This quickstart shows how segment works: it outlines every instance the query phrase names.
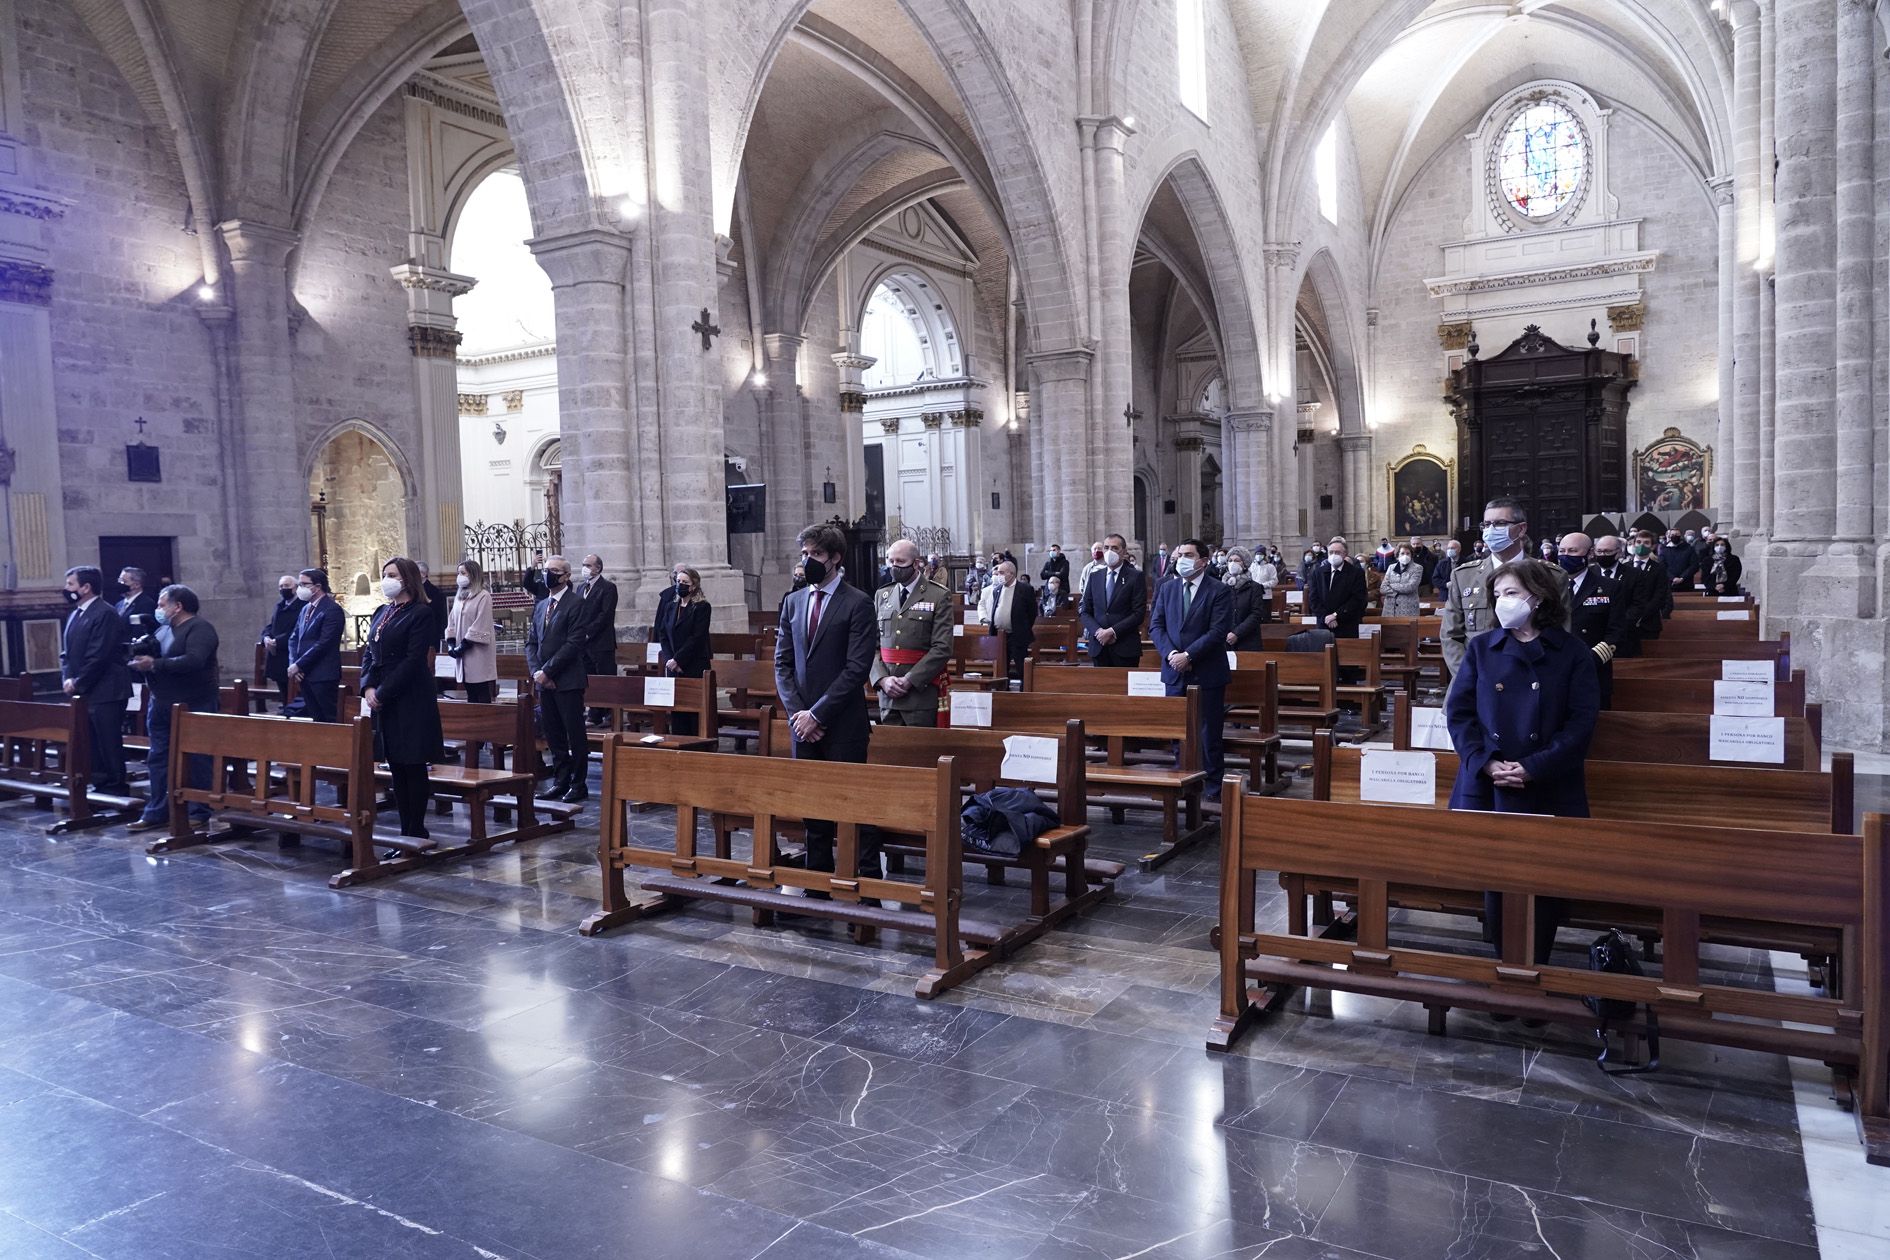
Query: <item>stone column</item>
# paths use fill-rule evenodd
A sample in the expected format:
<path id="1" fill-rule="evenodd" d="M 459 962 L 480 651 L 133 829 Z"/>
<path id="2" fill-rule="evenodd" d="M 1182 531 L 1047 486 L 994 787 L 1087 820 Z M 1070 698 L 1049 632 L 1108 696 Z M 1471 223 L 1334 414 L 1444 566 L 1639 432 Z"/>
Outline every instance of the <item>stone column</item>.
<path id="1" fill-rule="evenodd" d="M 1836 247 L 1836 433 L 1837 469 L 1835 537 L 1846 552 L 1859 558 L 1860 575 L 1869 583 L 1874 564 L 1873 520 L 1875 467 L 1873 282 L 1876 227 L 1874 159 L 1877 63 L 1870 5 L 1862 0 L 1839 0 L 1837 7 L 1837 119 L 1835 187 Z M 1874 595 L 1869 590 L 1860 594 L 1860 611 L 1875 609 Z"/>
<path id="2" fill-rule="evenodd" d="M 1721 524 L 1741 535 L 1750 535 L 1759 528 L 1760 465 L 1759 391 L 1762 368 L 1759 341 L 1759 315 L 1764 278 L 1760 271 L 1762 219 L 1759 136 L 1761 25 L 1758 7 L 1752 0 L 1736 0 L 1731 13 L 1734 27 L 1734 177 L 1736 242 L 1733 263 L 1733 387 L 1731 433 L 1722 424 L 1720 463 L 1732 467 L 1731 520 L 1721 511 Z"/>
<path id="3" fill-rule="evenodd" d="M 1371 435 L 1366 434 L 1342 434 L 1338 439 L 1342 454 L 1344 497 L 1342 518 L 1346 538 L 1355 555 L 1370 550 L 1373 545 L 1366 537 L 1371 531 Z"/>
<path id="4" fill-rule="evenodd" d="M 960 498 L 964 505 L 968 544 L 974 554 L 982 554 L 986 548 L 985 511 L 989 486 L 984 470 L 982 424 L 984 412 L 968 398 L 959 407 L 947 413 L 948 439 L 952 444 Z"/>
<path id="5" fill-rule="evenodd" d="M 839 374 L 839 412 L 844 429 L 847 472 L 844 483 L 847 487 L 846 517 L 850 520 L 858 520 L 866 512 L 866 490 L 864 450 L 863 414 L 866 398 L 862 382 L 862 373 L 877 363 L 877 357 L 859 354 L 857 330 L 848 333 L 849 349 L 830 356 Z"/>
<path id="6" fill-rule="evenodd" d="M 1088 480 L 1087 440 L 1090 426 L 1090 376 L 1094 355 L 1088 347 L 1031 354 L 1025 358 L 1031 381 L 1030 398 L 1031 420 L 1043 451 L 1044 477 L 1041 489 L 1047 536 L 1041 541 L 1075 549 L 1112 531 L 1127 534 L 1133 530 L 1133 519 L 1108 520 L 1091 493 Z M 1115 457 L 1126 463 L 1131 458 L 1129 433 L 1122 431 Z"/>
<path id="7" fill-rule="evenodd" d="M 422 500 L 422 536 L 411 545 L 416 556 L 425 559 L 437 574 L 450 572 L 464 555 L 462 470 L 457 392 L 457 349 L 461 341 L 452 307 L 453 299 L 472 290 L 475 279 L 409 261 L 389 269 L 407 293 L 409 312 L 408 338 L 413 360 L 419 457 L 416 461 Z"/>
<path id="8" fill-rule="evenodd" d="M 1182 537 L 1199 535 L 1202 522 L 1201 474 L 1204 442 L 1200 436 L 1182 436 L 1175 439 L 1178 512 L 1179 527 L 1175 541 Z"/>
<path id="9" fill-rule="evenodd" d="M 1717 433 L 1712 485 L 1708 488 L 1708 501 L 1718 521 L 1729 524 L 1735 509 L 1734 469 L 1737 445 L 1734 417 L 1735 397 L 1735 293 L 1742 280 L 1737 267 L 1736 213 L 1734 203 L 1734 175 L 1719 175 L 1707 181 L 1717 210 L 1718 278 L 1717 294 L 1718 348 Z"/>
<path id="10" fill-rule="evenodd" d="M 1322 404 L 1314 401 L 1298 403 L 1294 453 L 1294 494 L 1284 513 L 1293 519 L 1286 521 L 1296 548 L 1302 549 L 1310 539 L 1312 517 L 1317 503 L 1314 465 L 1317 434 L 1317 414 Z M 1283 555 L 1293 548 L 1281 547 Z M 1306 525 L 1299 524 L 1301 515 L 1306 520 Z"/>
<path id="11" fill-rule="evenodd" d="M 286 228 L 253 220 L 229 220 L 216 228 L 231 259 L 227 299 L 234 312 L 232 361 L 237 392 L 234 411 L 242 450 L 235 496 L 245 527 L 241 538 L 232 540 L 231 555 L 245 595 L 260 594 L 263 568 L 271 574 L 308 560 L 307 480 L 296 437 L 293 351 L 289 326 L 289 298 L 285 262 L 300 237 Z"/>
<path id="12" fill-rule="evenodd" d="M 1222 418 L 1223 442 L 1232 439 L 1223 479 L 1223 500 L 1244 533 L 1237 540 L 1242 546 L 1250 546 L 1264 535 L 1273 533 L 1276 508 L 1271 486 L 1274 412 L 1266 409 L 1240 409 L 1228 411 Z"/>
<path id="13" fill-rule="evenodd" d="M 800 376 L 799 354 L 805 339 L 793 334 L 768 333 L 761 336 L 766 387 L 757 391 L 757 403 L 763 419 L 763 449 L 767 464 L 769 537 L 764 544 L 772 554 L 764 562 L 764 570 L 772 570 L 771 560 L 784 565 L 793 551 L 792 540 L 808 523 L 839 513 L 838 506 L 831 508 L 812 502 L 811 492 L 819 470 L 810 463 L 810 433 Z"/>
<path id="14" fill-rule="evenodd" d="M 1124 183 L 1124 145 L 1135 130 L 1114 116 L 1078 119 L 1083 145 L 1093 169 L 1095 195 L 1100 325 L 1099 393 L 1091 395 L 1087 421 L 1088 483 L 1093 500 L 1092 516 L 1121 523 L 1115 527 L 1127 533 L 1133 521 L 1133 467 L 1123 448 L 1129 443 L 1120 412 L 1133 404 L 1133 352 L 1127 287 L 1138 225 L 1129 222 Z"/>
<path id="15" fill-rule="evenodd" d="M 63 569 L 77 558 L 68 549 L 60 463 L 50 317 L 54 273 L 46 263 L 50 251 L 44 234 L 64 215 L 63 203 L 8 186 L 0 175 L 0 590 L 57 587 Z M 13 154 L 0 147 L 0 157 Z M 0 26 L 10 37 L 10 26 Z"/>
<path id="16" fill-rule="evenodd" d="M 632 245 L 628 234 L 593 229 L 537 239 L 527 242 L 552 284 L 558 361 L 559 419 L 563 455 L 562 538 L 569 559 L 593 552 L 604 558 L 608 572 L 628 573 L 639 555 L 636 527 L 640 514 L 633 484 L 629 442 L 630 424 L 625 269 Z"/>
<path id="17" fill-rule="evenodd" d="M 1759 207 L 1760 273 L 1762 277 L 1759 316 L 1759 534 L 1769 537 L 1775 527 L 1777 498 L 1775 481 L 1776 397 L 1777 381 L 1776 196 L 1777 19 L 1776 0 L 1762 0 L 1760 7 Z"/>

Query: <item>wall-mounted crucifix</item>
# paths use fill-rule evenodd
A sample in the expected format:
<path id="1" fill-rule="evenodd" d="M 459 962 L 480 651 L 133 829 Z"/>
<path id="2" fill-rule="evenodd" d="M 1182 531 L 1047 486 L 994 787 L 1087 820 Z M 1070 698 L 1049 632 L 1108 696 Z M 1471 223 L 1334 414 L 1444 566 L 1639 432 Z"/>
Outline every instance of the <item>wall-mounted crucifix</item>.
<path id="1" fill-rule="evenodd" d="M 126 445 L 127 481 L 135 483 L 157 483 L 162 481 L 161 468 L 161 453 L 159 449 L 146 443 L 144 437 L 146 421 L 141 417 L 134 421 L 139 434 L 136 443 Z"/>
<path id="2" fill-rule="evenodd" d="M 1128 426 L 1132 428 L 1136 421 L 1143 417 L 1143 412 L 1130 404 L 1125 406 L 1124 412 L 1122 413 Z"/>
<path id="3" fill-rule="evenodd" d="M 701 312 L 698 320 L 691 325 L 691 330 L 699 335 L 702 340 L 702 348 L 705 352 L 712 348 L 712 338 L 720 334 L 723 330 L 718 325 L 711 322 L 710 311 L 705 306 Z"/>

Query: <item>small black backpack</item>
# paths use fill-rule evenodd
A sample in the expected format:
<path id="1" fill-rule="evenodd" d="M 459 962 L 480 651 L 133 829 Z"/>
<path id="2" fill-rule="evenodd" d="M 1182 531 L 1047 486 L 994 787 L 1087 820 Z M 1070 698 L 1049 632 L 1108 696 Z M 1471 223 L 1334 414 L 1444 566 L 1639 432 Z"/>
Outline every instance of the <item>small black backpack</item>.
<path id="1" fill-rule="evenodd" d="M 1648 1062 L 1639 1066 L 1610 1066 L 1608 1032 L 1610 1022 L 1626 1022 L 1633 1019 L 1637 1003 L 1588 996 L 1582 1000 L 1599 1019 L 1596 1034 L 1602 1047 L 1596 1061 L 1601 1070 L 1611 1075 L 1640 1074 L 1658 1069 L 1660 1056 L 1659 1033 L 1657 1016 L 1651 1007 L 1646 1011 Z M 1638 954 L 1632 942 L 1618 929 L 1612 929 L 1596 938 L 1589 948 L 1589 969 L 1599 972 L 1640 976 L 1645 974 Z"/>

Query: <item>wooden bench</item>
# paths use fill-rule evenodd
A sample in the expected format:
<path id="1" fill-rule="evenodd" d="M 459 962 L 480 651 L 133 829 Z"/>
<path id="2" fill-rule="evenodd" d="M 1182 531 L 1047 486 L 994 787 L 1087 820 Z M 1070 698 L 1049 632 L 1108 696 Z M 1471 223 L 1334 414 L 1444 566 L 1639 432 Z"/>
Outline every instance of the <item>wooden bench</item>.
<path id="1" fill-rule="evenodd" d="M 1264 651 L 1230 653 L 1230 664 L 1236 672 L 1256 671 L 1269 662 L 1276 664 L 1280 697 L 1279 722 L 1281 728 L 1291 727 L 1307 738 L 1318 729 L 1334 726 L 1339 718 L 1339 650 L 1336 642 L 1317 652 Z"/>
<path id="2" fill-rule="evenodd" d="M 481 851 L 499 843 L 524 841 L 572 829 L 579 807 L 534 800 L 540 768 L 529 696 L 519 696 L 505 703 L 438 702 L 444 743 L 461 751 L 462 764 L 435 764 L 429 767 L 428 782 L 435 795 L 466 804 L 469 813 L 470 851 Z M 510 830 L 488 834 L 488 810 L 494 811 L 494 822 L 516 810 L 516 823 Z M 480 748 L 490 749 L 492 766 L 480 767 Z M 378 783 L 391 784 L 391 772 L 382 768 L 375 773 Z M 502 759 L 509 759 L 509 769 L 501 765 Z"/>
<path id="3" fill-rule="evenodd" d="M 1689 632 L 1671 634 L 1664 628 L 1661 638 L 1642 640 L 1642 655 L 1629 661 L 1670 660 L 1677 658 L 1709 659 L 1715 663 L 1723 659 L 1778 660 L 1789 663 L 1789 633 L 1783 631 L 1778 640 L 1766 640 L 1748 636 Z"/>
<path id="4" fill-rule="evenodd" d="M 998 692 L 993 695 L 992 727 L 1017 733 L 1060 734 L 1072 718 L 1083 723 L 1087 738 L 1104 740 L 1104 760 L 1087 768 L 1088 805 L 1108 808 L 1113 821 L 1121 825 L 1129 808 L 1159 810 L 1163 825 L 1162 846 L 1138 859 L 1142 870 L 1154 870 L 1193 843 L 1215 833 L 1216 824 L 1203 818 L 1202 801 L 1207 782 L 1200 761 L 1200 697 L 1198 688 L 1189 688 L 1185 696 L 1169 697 Z M 1126 746 L 1139 740 L 1177 745 L 1179 753 L 1173 768 L 1127 763 Z"/>
<path id="5" fill-rule="evenodd" d="M 1777 651 L 1777 644 L 1772 652 L 1755 657 L 1738 652 L 1729 652 L 1722 655 L 1708 652 L 1661 657 L 1616 657 L 1613 663 L 1616 687 L 1630 679 L 1675 680 L 1716 680 L 1722 677 L 1724 660 L 1767 660 L 1772 664 L 1775 681 L 1782 683 L 1788 681 L 1792 673 L 1789 654 Z"/>
<path id="6" fill-rule="evenodd" d="M 1840 1070 L 1840 1096 L 1853 1099 L 1868 1158 L 1890 1163 L 1890 1016 L 1883 989 L 1890 966 L 1890 864 L 1880 815 L 1869 815 L 1863 836 L 1676 825 L 1649 845 L 1646 826 L 1616 821 L 1464 812 L 1440 830 L 1434 812 L 1242 795 L 1229 779 L 1219 907 L 1220 1013 L 1207 1038 L 1209 1050 L 1227 1051 L 1288 987 L 1303 986 L 1421 1002 L 1440 1033 L 1450 1007 L 1595 1026 L 1584 996 L 1648 1004 L 1658 1013 L 1662 1036 L 1823 1060 Z M 1706 982 L 1701 977 L 1701 922 L 1709 917 L 1774 921 L 1838 932 L 1855 985 L 1841 998 L 1778 993 Z M 1635 976 L 1532 961 L 1533 895 L 1603 903 L 1647 904 L 1656 889 L 1663 951 L 1657 975 Z M 1500 954 L 1495 959 L 1390 940 L 1391 888 L 1402 883 L 1499 890 L 1504 908 Z M 1356 882 L 1358 900 L 1351 938 L 1256 930 L 1257 877 L 1279 871 L 1313 871 Z"/>
<path id="7" fill-rule="evenodd" d="M 780 709 L 773 657 L 760 660 L 715 660 L 714 671 L 718 693 L 727 693 L 726 701 L 718 701 L 718 720 L 720 733 L 742 747 L 759 735 L 759 724 L 765 710 Z"/>
<path id="8" fill-rule="evenodd" d="M 1611 708 L 1622 711 L 1656 711 L 1697 714 L 1712 714 L 1715 702 L 1714 679 L 1665 679 L 1638 676 L 1614 679 Z M 1779 716 L 1803 716 L 1806 708 L 1806 684 L 1804 671 L 1793 671 L 1790 681 L 1774 682 L 1774 715 Z"/>
<path id="9" fill-rule="evenodd" d="M 962 920 L 964 854 L 960 831 L 961 782 L 953 758 L 941 757 L 932 766 L 848 765 L 843 776 L 812 776 L 804 764 L 784 758 L 681 751 L 640 746 L 613 732 L 605 742 L 600 824 L 601 908 L 579 927 L 587 937 L 697 898 L 750 907 L 764 926 L 779 912 L 852 924 L 862 942 L 881 929 L 930 935 L 934 941 L 933 967 L 915 986 L 916 997 L 934 997 L 1003 957 L 1004 928 Z M 813 871 L 783 862 L 775 841 L 778 818 L 828 817 L 837 823 L 835 854 L 837 871 L 856 872 L 861 828 L 924 837 L 924 882 Z M 754 848 L 746 858 L 705 855 L 698 850 L 698 831 L 705 812 L 751 818 Z M 626 821 L 631 804 L 675 807 L 674 845 L 655 849 L 637 843 Z M 647 900 L 631 901 L 623 873 L 633 867 L 657 873 L 640 877 Z M 826 895 L 826 900 L 788 894 L 783 887 Z"/>
<path id="10" fill-rule="evenodd" d="M 1075 664 L 1078 656 L 1077 644 L 1082 628 L 1072 620 L 1056 619 L 1038 619 L 1033 628 L 1033 640 L 1030 651 L 1030 660 L 1054 664 Z"/>
<path id="11" fill-rule="evenodd" d="M 1420 659 L 1421 636 L 1418 619 L 1413 618 L 1373 619 L 1373 623 L 1380 627 L 1377 637 L 1381 672 L 1387 686 L 1396 685 L 1412 703 L 1416 702 L 1418 686 L 1424 667 Z"/>
<path id="12" fill-rule="evenodd" d="M 947 667 L 951 687 L 984 690 L 1004 690 L 1009 684 L 1008 634 L 1000 631 L 993 631 L 981 626 L 963 626 L 963 634 L 954 634 L 952 658 Z"/>
<path id="13" fill-rule="evenodd" d="M 655 738 L 645 739 L 647 743 L 665 748 L 712 751 L 719 745 L 719 713 L 716 701 L 716 674 L 713 669 L 700 678 L 674 678 L 674 705 L 650 702 L 647 684 L 658 680 L 656 675 L 589 675 L 586 681 L 585 707 L 605 710 L 609 723 L 606 729 L 587 728 L 587 738 L 591 744 L 602 744 L 612 734 L 625 732 L 631 725 L 648 725 Z M 697 724 L 697 734 L 678 734 L 671 731 L 671 717 L 677 714 L 694 714 Z"/>
<path id="14" fill-rule="evenodd" d="M 30 675 L 22 673 L 16 676 L 0 676 L 0 700 L 19 702 L 31 702 L 34 698 L 34 689 L 32 680 Z"/>
<path id="15" fill-rule="evenodd" d="M 0 799 L 28 798 L 44 809 L 64 806 L 65 816 L 46 828 L 48 834 L 61 834 L 130 822 L 141 813 L 143 798 L 100 793 L 91 788 L 90 724 L 83 699 L 58 702 L 0 700 Z"/>

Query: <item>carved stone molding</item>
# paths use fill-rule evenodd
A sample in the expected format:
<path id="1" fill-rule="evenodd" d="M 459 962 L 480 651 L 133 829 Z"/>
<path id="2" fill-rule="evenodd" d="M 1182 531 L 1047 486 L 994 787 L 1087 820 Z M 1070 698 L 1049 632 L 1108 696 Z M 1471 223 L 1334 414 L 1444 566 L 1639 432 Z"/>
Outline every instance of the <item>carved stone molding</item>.
<path id="1" fill-rule="evenodd" d="M 411 353 L 417 357 L 454 359 L 463 337 L 457 330 L 425 325 L 415 324 L 408 327 L 408 337 Z"/>
<path id="2" fill-rule="evenodd" d="M 1448 322 L 1438 325 L 1437 332 L 1441 349 L 1445 351 L 1462 350 L 1468 346 L 1472 333 L 1472 325 L 1468 320 Z"/>
<path id="3" fill-rule="evenodd" d="M 984 413 L 979 408 L 968 408 L 949 413 L 949 418 L 954 427 L 980 427 Z"/>
<path id="4" fill-rule="evenodd" d="M 485 416 L 489 413 L 489 396 L 482 394 L 470 394 L 462 393 L 457 395 L 457 410 L 460 415 Z"/>
<path id="5" fill-rule="evenodd" d="M 839 409 L 842 414 L 858 414 L 863 412 L 866 400 L 866 396 L 863 392 L 855 390 L 842 390 L 839 395 Z"/>
<path id="6" fill-rule="evenodd" d="M 925 412 L 920 417 L 923 427 L 927 429 L 940 429 L 945 417 L 943 412 Z"/>
<path id="7" fill-rule="evenodd" d="M 1577 266 L 1461 279 L 1427 280 L 1426 287 L 1432 297 L 1442 297 L 1511 289 L 1537 285 L 1652 272 L 1658 256 L 1650 252 L 1636 255 Z"/>
<path id="8" fill-rule="evenodd" d="M 1263 258 L 1266 266 L 1290 269 L 1296 266 L 1302 242 L 1292 242 L 1270 242 L 1263 246 Z"/>
<path id="9" fill-rule="evenodd" d="M 62 205 L 53 199 L 16 191 L 0 190 L 0 213 L 10 214 L 43 221 L 55 221 L 64 217 L 65 211 Z"/>
<path id="10" fill-rule="evenodd" d="M 1225 413 L 1222 418 L 1223 425 L 1238 433 L 1254 433 L 1271 431 L 1274 414 L 1271 410 L 1257 409 L 1255 410 L 1235 410 Z"/>
<path id="11" fill-rule="evenodd" d="M 0 260 L 0 301 L 29 305 L 50 306 L 53 271 L 47 267 L 23 261 Z"/>
<path id="12" fill-rule="evenodd" d="M 502 395 L 503 403 L 507 412 L 518 412 L 524 410 L 524 389 L 505 391 Z"/>
<path id="13" fill-rule="evenodd" d="M 1198 452 L 1204 449 L 1204 439 L 1198 436 L 1185 436 L 1174 439 L 1174 447 L 1177 452 Z"/>
<path id="14" fill-rule="evenodd" d="M 900 431 L 901 421 L 899 417 L 891 417 L 880 421 L 882 431 L 886 434 L 896 434 Z"/>
<path id="15" fill-rule="evenodd" d="M 1630 304 L 1614 305 L 1607 308 L 1607 316 L 1612 330 L 1616 333 L 1643 330 L 1645 321 L 1646 307 L 1644 302 L 1635 302 Z"/>
<path id="16" fill-rule="evenodd" d="M 450 79 L 422 71 L 408 82 L 405 88 L 405 95 L 425 102 L 439 109 L 495 127 L 502 128 L 506 126 L 504 116 L 487 101 Z"/>
<path id="17" fill-rule="evenodd" d="M 1713 195 L 1716 206 L 1722 207 L 1731 206 L 1734 201 L 1734 177 L 1729 174 L 1711 177 L 1706 184 Z"/>
<path id="18" fill-rule="evenodd" d="M 462 296 L 477 285 L 476 278 L 408 262 L 390 268 L 390 273 L 404 289 L 443 293 L 450 297 Z"/>

